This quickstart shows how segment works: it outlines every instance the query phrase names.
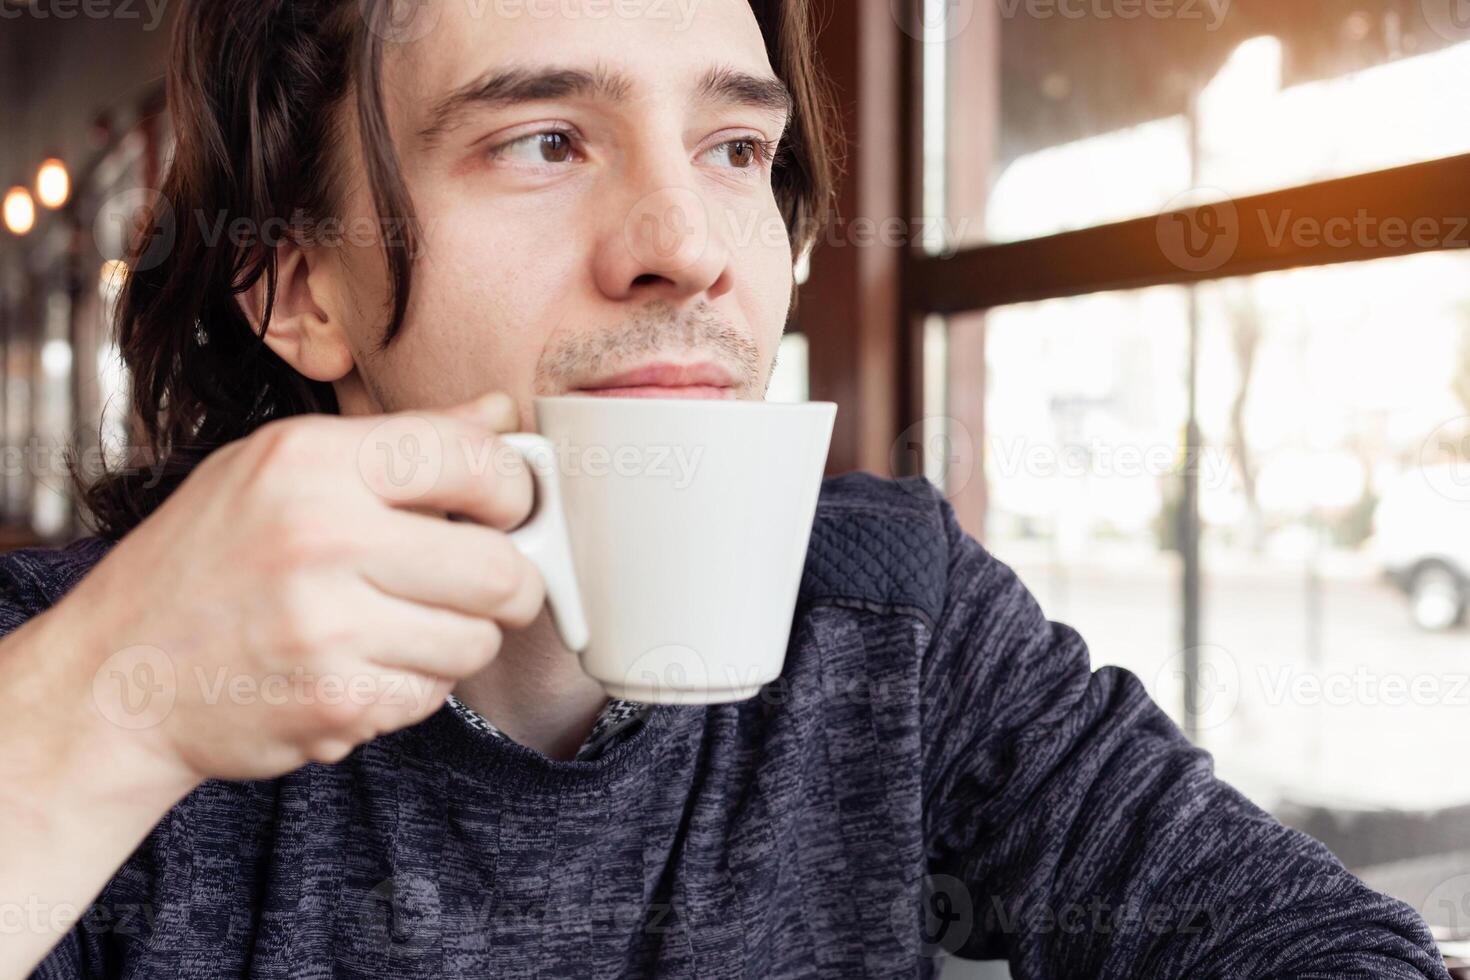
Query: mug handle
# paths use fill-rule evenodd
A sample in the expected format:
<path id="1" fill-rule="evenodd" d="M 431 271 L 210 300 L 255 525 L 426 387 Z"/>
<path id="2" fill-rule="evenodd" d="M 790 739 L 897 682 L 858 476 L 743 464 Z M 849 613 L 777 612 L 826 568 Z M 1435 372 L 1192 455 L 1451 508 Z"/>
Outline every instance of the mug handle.
<path id="1" fill-rule="evenodd" d="M 525 461 L 535 483 L 535 502 L 533 512 L 524 524 L 509 534 L 510 541 L 540 570 L 546 585 L 547 599 L 555 625 L 565 646 L 576 653 L 585 650 L 589 640 L 589 632 L 571 554 L 570 541 L 563 509 L 559 475 L 556 468 L 553 442 L 545 437 L 534 433 L 499 434 L 498 439 L 519 453 Z"/>

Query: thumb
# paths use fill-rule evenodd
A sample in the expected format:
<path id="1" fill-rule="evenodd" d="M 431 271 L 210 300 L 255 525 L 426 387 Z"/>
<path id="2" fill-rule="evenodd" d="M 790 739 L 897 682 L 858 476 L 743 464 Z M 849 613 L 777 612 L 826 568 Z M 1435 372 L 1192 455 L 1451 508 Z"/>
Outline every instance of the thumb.
<path id="1" fill-rule="evenodd" d="M 480 396 L 451 409 L 452 414 L 482 422 L 494 430 L 500 432 L 516 431 L 519 427 L 519 412 L 512 397 L 503 391 L 495 391 Z"/>

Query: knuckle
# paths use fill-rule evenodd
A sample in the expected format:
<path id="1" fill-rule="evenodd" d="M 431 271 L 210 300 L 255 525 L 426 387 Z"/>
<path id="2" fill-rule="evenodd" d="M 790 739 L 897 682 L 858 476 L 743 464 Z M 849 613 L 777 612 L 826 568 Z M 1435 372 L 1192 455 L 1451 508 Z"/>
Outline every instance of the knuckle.
<path id="1" fill-rule="evenodd" d="M 219 446 L 203 457 L 194 468 L 193 473 L 213 473 L 226 469 L 238 458 L 248 444 L 250 437 L 245 437 Z"/>
<path id="2" fill-rule="evenodd" d="M 480 589 L 488 608 L 495 608 L 514 596 L 519 587 L 521 575 L 519 567 L 507 557 L 491 561 L 481 575 Z"/>
<path id="3" fill-rule="evenodd" d="M 340 738 L 326 738 L 313 741 L 309 746 L 307 752 L 308 757 L 311 761 L 326 764 L 334 764 L 342 761 L 354 750 L 355 744 L 349 740 Z"/>
<path id="4" fill-rule="evenodd" d="M 302 513 L 300 509 L 293 509 L 291 513 L 282 515 L 273 521 L 263 541 L 266 560 L 274 572 L 291 573 L 340 561 L 347 556 L 351 543 L 325 515 Z"/>
<path id="5" fill-rule="evenodd" d="M 278 581 L 273 594 L 276 645 L 280 651 L 293 657 L 309 660 L 323 656 L 333 643 L 335 636 L 327 617 L 329 612 L 298 577 L 284 577 Z"/>
<path id="6" fill-rule="evenodd" d="M 468 628 L 458 634 L 449 656 L 445 657 L 440 668 L 454 678 L 468 677 L 483 667 L 497 656 L 503 642 L 503 632 L 498 623 L 489 619 L 476 619 Z"/>
<path id="7" fill-rule="evenodd" d="M 513 527 L 523 523 L 530 515 L 534 507 L 535 493 L 534 481 L 528 465 L 519 452 L 504 440 L 497 437 L 493 439 L 492 450 L 494 462 L 492 488 L 507 526 Z"/>
<path id="8" fill-rule="evenodd" d="M 546 586 L 541 574 L 529 560 L 522 557 L 523 571 L 520 581 L 520 587 L 514 597 L 506 603 L 501 619 L 513 627 L 522 628 L 528 627 L 536 620 L 546 599 Z"/>
<path id="9" fill-rule="evenodd" d="M 310 500 L 288 497 L 273 505 L 269 513 L 258 521 L 259 530 L 252 538 L 253 552 L 263 571 L 269 576 L 289 576 L 306 570 L 347 560 L 358 546 L 357 539 L 346 530 L 347 521 Z"/>
<path id="10" fill-rule="evenodd" d="M 481 652 L 481 663 L 494 658 L 498 653 L 503 642 L 503 631 L 499 624 L 492 620 L 483 620 L 479 633 L 478 648 Z M 471 665 L 471 670 L 477 669 L 478 665 Z"/>
<path id="11" fill-rule="evenodd" d="M 306 417 L 292 417 L 269 421 L 248 438 L 252 444 L 250 482 L 252 487 L 277 488 L 284 478 L 321 458 L 322 427 L 317 420 Z"/>
<path id="12" fill-rule="evenodd" d="M 317 685 L 317 695 L 312 706 L 313 721 L 320 730 L 332 733 L 335 737 L 342 738 L 347 733 L 359 729 L 364 723 L 368 705 L 357 699 L 343 696 L 341 691 L 328 689 L 330 685 L 322 683 L 319 678 Z"/>
<path id="13" fill-rule="evenodd" d="M 423 720 L 431 716 L 444 706 L 448 695 L 453 687 L 453 681 L 436 680 L 425 689 L 424 696 L 411 705 L 407 711 L 390 719 L 388 723 L 391 728 L 405 727 Z"/>

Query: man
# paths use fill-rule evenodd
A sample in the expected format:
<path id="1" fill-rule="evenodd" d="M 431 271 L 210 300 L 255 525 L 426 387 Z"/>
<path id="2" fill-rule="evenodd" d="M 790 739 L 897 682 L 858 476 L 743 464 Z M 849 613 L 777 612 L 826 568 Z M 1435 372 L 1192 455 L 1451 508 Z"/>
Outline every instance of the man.
<path id="1" fill-rule="evenodd" d="M 762 398 L 791 305 L 793 256 L 812 241 L 831 194 L 829 98 L 814 72 L 806 8 L 794 0 L 397 5 L 371 0 L 194 0 L 180 10 L 170 80 L 177 144 L 168 179 L 132 263 L 117 322 L 150 463 L 86 488 L 100 533 L 63 549 L 21 551 L 1 562 L 0 733 L 5 745 L 0 895 L 9 914 L 0 975 L 56 977 L 933 977 L 943 954 L 1009 959 L 1016 977 L 1446 977 L 1421 918 L 1353 878 L 1321 845 L 1276 823 L 1223 783 L 1126 671 L 1091 671 L 1081 638 L 1046 619 L 1013 574 L 959 528 L 946 502 L 928 482 L 848 475 L 825 483 L 782 678 L 749 701 L 707 707 L 612 704 L 560 644 L 543 610 L 544 584 L 506 539 L 532 507 L 525 469 L 472 467 L 497 434 L 527 426 L 536 394 Z M 444 473 L 424 496 L 395 500 L 387 461 L 363 451 L 387 415 L 435 426 Z"/>

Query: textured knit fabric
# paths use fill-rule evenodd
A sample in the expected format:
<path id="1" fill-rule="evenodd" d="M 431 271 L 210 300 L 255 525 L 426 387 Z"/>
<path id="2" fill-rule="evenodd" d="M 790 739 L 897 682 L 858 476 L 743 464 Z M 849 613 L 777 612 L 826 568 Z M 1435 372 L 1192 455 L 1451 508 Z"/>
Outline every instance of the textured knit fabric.
<path id="1" fill-rule="evenodd" d="M 312 764 L 270 781 L 205 782 L 168 813 L 37 972 L 40 977 L 219 978 L 757 978 L 767 980 L 933 977 L 946 951 L 974 958 L 1009 958 L 1016 978 L 1375 978 L 1447 978 L 1422 919 L 1408 906 L 1370 891 L 1315 840 L 1281 825 L 1213 776 L 1209 755 L 1190 745 L 1129 672 L 1090 668 L 1085 644 L 1071 628 L 1048 621 L 1014 574 L 959 528 L 947 503 L 927 482 L 850 474 L 824 483 L 782 676 L 749 701 L 715 706 L 654 706 L 638 731 L 595 761 L 558 761 L 468 728 L 446 707 L 421 724 L 376 738 L 336 765 Z M 63 550 L 19 552 L 0 561 L 5 594 L 0 628 L 11 628 L 68 589 L 103 548 L 87 540 Z"/>
<path id="2" fill-rule="evenodd" d="M 577 760 L 588 761 L 595 760 L 613 745 L 632 734 L 647 717 L 649 706 L 638 702 L 619 698 L 612 698 L 607 701 L 575 756 Z M 458 717 L 471 727 L 492 737 L 504 740 L 513 740 L 487 718 L 452 694 L 445 701 Z"/>

